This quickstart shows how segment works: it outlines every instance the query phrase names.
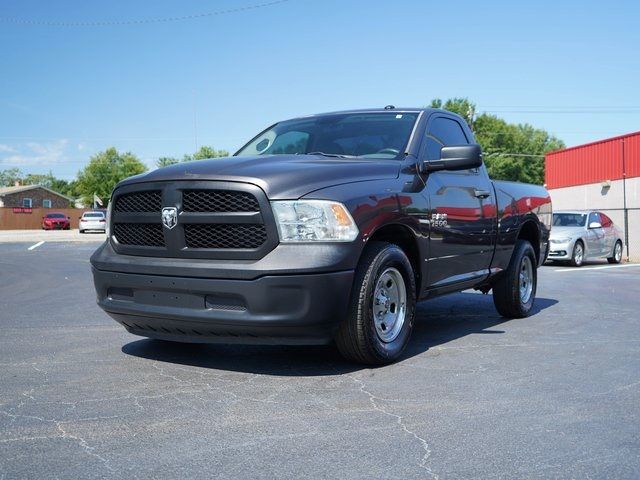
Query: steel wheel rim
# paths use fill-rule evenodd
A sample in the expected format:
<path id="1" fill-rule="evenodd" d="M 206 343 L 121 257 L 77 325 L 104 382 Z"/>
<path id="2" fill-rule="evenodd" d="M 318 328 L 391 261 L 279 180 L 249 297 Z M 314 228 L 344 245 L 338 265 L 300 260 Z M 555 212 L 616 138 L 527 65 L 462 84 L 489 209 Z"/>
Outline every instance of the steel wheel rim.
<path id="1" fill-rule="evenodd" d="M 525 304 L 530 300 L 533 290 L 533 267 L 530 258 L 527 256 L 523 258 L 520 269 L 519 280 L 520 301 Z"/>
<path id="2" fill-rule="evenodd" d="M 575 254 L 574 256 L 576 265 L 577 264 L 581 264 L 583 260 L 584 252 L 582 246 L 578 243 L 575 248 Z"/>
<path id="3" fill-rule="evenodd" d="M 616 261 L 619 262 L 620 262 L 622 255 L 622 246 L 620 243 L 616 243 L 614 255 Z"/>
<path id="4" fill-rule="evenodd" d="M 377 280 L 372 301 L 373 310 L 373 318 L 376 332 L 380 340 L 386 343 L 389 343 L 396 339 L 402 330 L 406 317 L 406 307 L 407 297 L 405 283 L 401 273 L 396 268 L 390 267 L 383 271 Z"/>

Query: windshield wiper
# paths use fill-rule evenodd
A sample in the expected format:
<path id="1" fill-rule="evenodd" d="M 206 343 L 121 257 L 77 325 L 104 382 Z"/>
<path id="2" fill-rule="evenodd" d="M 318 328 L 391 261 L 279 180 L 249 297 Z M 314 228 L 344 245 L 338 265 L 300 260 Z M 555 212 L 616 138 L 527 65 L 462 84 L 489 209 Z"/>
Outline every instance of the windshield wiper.
<path id="1" fill-rule="evenodd" d="M 316 151 L 314 152 L 302 153 L 302 155 L 317 155 L 334 158 L 357 158 L 356 156 L 352 155 L 337 154 L 321 152 L 320 151 Z"/>

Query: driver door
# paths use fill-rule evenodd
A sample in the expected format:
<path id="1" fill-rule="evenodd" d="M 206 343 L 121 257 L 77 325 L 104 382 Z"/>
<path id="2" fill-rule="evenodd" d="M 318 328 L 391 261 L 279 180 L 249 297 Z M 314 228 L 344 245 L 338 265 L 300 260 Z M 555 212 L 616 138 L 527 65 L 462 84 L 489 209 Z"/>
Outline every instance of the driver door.
<path id="1" fill-rule="evenodd" d="M 590 226 L 594 221 L 602 225 L 602 221 L 598 212 L 590 212 L 587 223 L 587 249 L 586 256 L 590 258 L 601 257 L 604 253 L 605 239 L 604 230 L 602 227 L 598 228 L 590 228 Z"/>
<path id="2" fill-rule="evenodd" d="M 426 179 L 425 190 L 430 200 L 430 229 L 429 248 L 430 254 L 427 265 L 428 289 L 478 279 L 488 274 L 493 253 L 496 215 L 496 202 L 492 184 L 484 167 L 459 171 L 439 171 L 430 173 Z M 440 149 L 444 146 L 462 145 L 469 144 L 472 137 L 455 118 L 442 115 L 437 115 L 430 119 L 427 129 L 427 135 L 423 157 L 426 161 L 440 159 Z"/>

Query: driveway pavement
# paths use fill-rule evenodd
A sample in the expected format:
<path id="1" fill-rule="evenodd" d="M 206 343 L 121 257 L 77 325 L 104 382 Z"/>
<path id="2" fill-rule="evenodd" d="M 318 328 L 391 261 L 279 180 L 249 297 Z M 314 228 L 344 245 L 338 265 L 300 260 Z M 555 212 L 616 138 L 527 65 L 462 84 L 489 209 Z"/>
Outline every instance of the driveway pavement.
<path id="1" fill-rule="evenodd" d="M 80 234 L 78 230 L 50 230 L 46 231 L 42 230 L 0 230 L 0 243 L 5 243 L 28 242 L 35 243 L 43 241 L 44 242 L 103 242 L 106 238 L 104 233 L 100 232 L 87 232 Z"/>
<path id="2" fill-rule="evenodd" d="M 191 478 L 338 478 L 342 479 L 509 478 L 640 479 L 640 267 L 628 266 L 594 270 L 608 263 L 577 269 L 542 267 L 534 316 L 508 322 L 496 315 L 490 296 L 466 292 L 421 304 L 413 337 L 402 362 L 374 370 L 343 362 L 332 347 L 277 347 L 202 345 L 177 345 L 131 336 L 96 307 L 88 260 L 95 244 L 49 242 L 29 251 L 30 241 L 0 245 L 0 478 Z"/>

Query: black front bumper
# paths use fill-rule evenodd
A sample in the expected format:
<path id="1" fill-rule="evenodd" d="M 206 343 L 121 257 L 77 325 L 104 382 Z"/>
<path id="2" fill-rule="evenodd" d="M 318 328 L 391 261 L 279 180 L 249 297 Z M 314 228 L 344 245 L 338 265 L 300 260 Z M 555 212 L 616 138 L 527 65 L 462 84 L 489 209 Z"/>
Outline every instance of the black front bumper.
<path id="1" fill-rule="evenodd" d="M 127 273 L 100 270 L 92 268 L 99 306 L 131 333 L 147 337 L 187 342 L 225 343 L 323 344 L 331 341 L 338 325 L 346 317 L 354 270 L 312 274 L 271 275 L 248 280 L 182 277 Z"/>

